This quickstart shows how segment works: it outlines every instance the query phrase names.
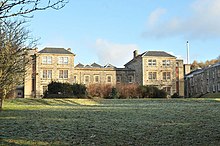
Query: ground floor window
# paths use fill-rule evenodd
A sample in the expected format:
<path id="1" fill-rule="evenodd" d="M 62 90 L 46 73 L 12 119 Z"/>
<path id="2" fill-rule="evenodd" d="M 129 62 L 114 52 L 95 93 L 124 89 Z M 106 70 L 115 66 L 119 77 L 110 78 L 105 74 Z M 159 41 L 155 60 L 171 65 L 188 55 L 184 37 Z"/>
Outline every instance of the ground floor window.
<path id="1" fill-rule="evenodd" d="M 107 78 L 107 82 L 110 83 L 112 82 L 112 76 L 108 75 Z"/>
<path id="2" fill-rule="evenodd" d="M 134 79 L 132 75 L 131 74 L 128 78 L 129 83 L 133 83 L 134 81 Z"/>
<path id="3" fill-rule="evenodd" d="M 116 82 L 119 83 L 121 82 L 121 76 L 118 75 L 116 78 Z"/>
<path id="4" fill-rule="evenodd" d="M 68 77 L 68 70 L 59 70 L 59 78 L 67 79 Z"/>
<path id="5" fill-rule="evenodd" d="M 94 82 L 97 83 L 98 83 L 100 78 L 99 75 L 95 75 L 94 78 Z"/>
<path id="6" fill-rule="evenodd" d="M 51 79 L 52 77 L 52 70 L 43 70 L 43 79 Z"/>
<path id="7" fill-rule="evenodd" d="M 167 94 L 171 95 L 171 87 L 163 87 L 163 90 L 167 92 Z"/>
<path id="8" fill-rule="evenodd" d="M 86 84 L 90 82 L 90 76 L 89 75 L 85 75 L 84 78 L 84 83 Z"/>
<path id="9" fill-rule="evenodd" d="M 148 72 L 148 79 L 151 80 L 156 80 L 157 78 L 157 72 Z"/>

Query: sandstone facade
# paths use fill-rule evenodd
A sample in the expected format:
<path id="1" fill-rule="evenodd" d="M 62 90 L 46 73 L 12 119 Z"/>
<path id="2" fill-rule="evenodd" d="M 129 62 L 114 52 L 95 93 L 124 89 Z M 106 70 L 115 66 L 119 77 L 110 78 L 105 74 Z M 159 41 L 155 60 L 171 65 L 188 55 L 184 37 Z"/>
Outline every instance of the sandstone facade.
<path id="1" fill-rule="evenodd" d="M 42 97 L 44 92 L 47 90 L 47 86 L 51 81 L 66 82 L 70 83 L 91 84 L 110 84 L 115 87 L 118 84 L 123 84 L 136 83 L 140 85 L 152 85 L 165 90 L 171 95 L 177 92 L 180 96 L 184 96 L 184 77 L 183 60 L 179 60 L 174 56 L 162 51 L 147 51 L 141 54 L 134 50 L 134 56 L 132 60 L 125 64 L 125 68 L 117 68 L 110 64 L 104 66 L 94 63 L 90 65 L 86 65 L 80 64 L 74 66 L 74 61 L 75 55 L 69 49 L 59 48 L 46 48 L 38 52 L 36 50 L 34 54 L 31 54 L 32 60 L 31 64 L 28 70 L 28 73 L 25 78 L 24 93 L 24 97 Z"/>

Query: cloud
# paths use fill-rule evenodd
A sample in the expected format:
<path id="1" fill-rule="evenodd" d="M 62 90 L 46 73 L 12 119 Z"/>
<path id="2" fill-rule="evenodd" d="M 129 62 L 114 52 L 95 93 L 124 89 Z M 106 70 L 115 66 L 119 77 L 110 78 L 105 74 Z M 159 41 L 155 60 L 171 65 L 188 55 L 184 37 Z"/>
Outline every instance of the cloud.
<path id="1" fill-rule="evenodd" d="M 218 19 L 220 16 L 220 1 L 218 0 L 195 0 L 194 2 L 189 5 L 188 10 L 186 7 L 186 10 L 191 14 L 187 17 L 183 16 L 178 16 L 178 15 L 171 17 L 169 17 L 168 16 L 168 13 L 164 10 L 160 8 L 155 10 L 150 14 L 148 18 L 147 23 L 148 24 L 147 29 L 143 34 L 144 37 L 154 37 L 159 38 L 163 37 L 182 36 L 187 38 L 196 39 L 206 39 L 220 37 L 220 19 Z M 167 17 L 169 18 L 164 20 L 164 17 Z"/>
<path id="2" fill-rule="evenodd" d="M 152 27 L 156 24 L 162 15 L 166 13 L 166 9 L 160 8 L 158 8 L 152 12 L 149 16 L 148 23 L 149 26 Z"/>
<path id="3" fill-rule="evenodd" d="M 97 39 L 95 45 L 96 54 L 98 55 L 98 59 L 99 63 L 104 64 L 102 65 L 109 63 L 113 65 L 116 65 L 117 67 L 121 67 L 126 63 L 131 60 L 133 55 L 133 51 L 138 48 L 137 45 L 133 44 L 121 44 L 113 43 L 103 39 Z"/>

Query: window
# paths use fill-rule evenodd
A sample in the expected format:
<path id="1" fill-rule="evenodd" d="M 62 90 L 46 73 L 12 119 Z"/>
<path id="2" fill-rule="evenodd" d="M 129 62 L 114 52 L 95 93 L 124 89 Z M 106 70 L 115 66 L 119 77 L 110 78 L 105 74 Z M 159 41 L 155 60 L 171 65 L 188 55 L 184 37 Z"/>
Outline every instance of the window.
<path id="1" fill-rule="evenodd" d="M 170 66 L 170 60 L 163 60 L 162 63 L 163 66 Z"/>
<path id="2" fill-rule="evenodd" d="M 156 60 L 154 59 L 155 60 L 149 59 L 148 62 L 148 66 L 156 66 Z"/>
<path id="3" fill-rule="evenodd" d="M 218 77 L 220 77 L 220 68 L 218 68 Z"/>
<path id="4" fill-rule="evenodd" d="M 130 75 L 128 78 L 129 83 L 133 83 L 133 76 Z"/>
<path id="5" fill-rule="evenodd" d="M 43 93 L 44 93 L 48 90 L 47 87 L 48 86 L 43 86 Z"/>
<path id="6" fill-rule="evenodd" d="M 74 83 L 78 82 L 77 81 L 77 76 L 75 74 L 74 79 Z"/>
<path id="7" fill-rule="evenodd" d="M 165 90 L 170 96 L 171 94 L 171 87 L 163 87 L 164 92 Z"/>
<path id="8" fill-rule="evenodd" d="M 43 70 L 43 79 L 51 79 L 52 77 L 52 70 Z"/>
<path id="9" fill-rule="evenodd" d="M 169 72 L 163 72 L 163 80 L 170 80 L 171 78 L 171 73 Z"/>
<path id="10" fill-rule="evenodd" d="M 107 76 L 107 81 L 108 83 L 112 82 L 112 77 L 111 76 Z"/>
<path id="11" fill-rule="evenodd" d="M 220 91 L 220 83 L 218 83 L 218 91 Z"/>
<path id="12" fill-rule="evenodd" d="M 215 92 L 215 85 L 213 85 L 213 92 Z"/>
<path id="13" fill-rule="evenodd" d="M 156 80 L 157 79 L 157 75 L 156 72 L 149 72 L 148 75 L 148 79 L 151 80 Z"/>
<path id="14" fill-rule="evenodd" d="M 116 81 L 118 83 L 122 82 L 121 81 L 121 76 L 117 76 Z"/>
<path id="15" fill-rule="evenodd" d="M 59 57 L 58 60 L 58 64 L 68 64 L 68 57 Z"/>
<path id="16" fill-rule="evenodd" d="M 42 59 L 42 64 L 52 64 L 52 57 L 50 56 L 43 56 Z"/>
<path id="17" fill-rule="evenodd" d="M 89 75 L 85 75 L 84 78 L 84 82 L 85 84 L 90 82 L 90 76 Z"/>
<path id="18" fill-rule="evenodd" d="M 67 79 L 68 77 L 68 70 L 59 70 L 59 78 Z"/>
<path id="19" fill-rule="evenodd" d="M 94 82 L 97 83 L 99 82 L 99 77 L 100 76 L 96 75 L 94 77 Z"/>

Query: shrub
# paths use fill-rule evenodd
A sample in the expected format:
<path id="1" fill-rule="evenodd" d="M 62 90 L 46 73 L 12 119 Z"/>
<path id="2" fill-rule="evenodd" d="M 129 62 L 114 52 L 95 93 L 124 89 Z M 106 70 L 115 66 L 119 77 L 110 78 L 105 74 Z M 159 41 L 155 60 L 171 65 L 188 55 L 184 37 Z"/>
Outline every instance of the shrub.
<path id="1" fill-rule="evenodd" d="M 86 97 L 87 93 L 86 95 L 86 89 L 85 85 L 79 84 L 74 84 L 72 85 L 68 83 L 52 82 L 48 85 L 48 92 L 47 90 L 44 94 L 44 97 L 60 97 L 58 98 L 65 97 Z"/>
<path id="2" fill-rule="evenodd" d="M 177 94 L 179 93 L 175 93 L 170 97 L 173 98 L 179 98 L 181 97 Z"/>
<path id="3" fill-rule="evenodd" d="M 91 84 L 89 85 L 88 85 L 87 89 L 88 95 L 95 97 L 105 98 L 109 98 L 110 95 L 112 91 L 112 85 L 110 84 Z"/>
<path id="4" fill-rule="evenodd" d="M 139 97 L 138 88 L 139 86 L 136 84 L 119 84 L 116 86 L 118 93 L 119 91 L 119 98 L 123 98 L 121 99 L 128 98 L 137 98 Z"/>
<path id="5" fill-rule="evenodd" d="M 152 86 L 141 86 L 139 87 L 139 91 L 140 93 L 142 98 L 163 98 L 167 97 L 167 93 L 163 90 L 156 88 L 158 87 Z"/>
<path id="6" fill-rule="evenodd" d="M 119 93 L 117 89 L 118 88 L 113 87 L 111 92 L 109 98 L 114 99 L 115 99 L 119 98 Z"/>

